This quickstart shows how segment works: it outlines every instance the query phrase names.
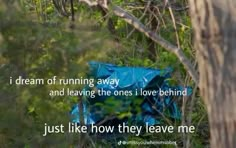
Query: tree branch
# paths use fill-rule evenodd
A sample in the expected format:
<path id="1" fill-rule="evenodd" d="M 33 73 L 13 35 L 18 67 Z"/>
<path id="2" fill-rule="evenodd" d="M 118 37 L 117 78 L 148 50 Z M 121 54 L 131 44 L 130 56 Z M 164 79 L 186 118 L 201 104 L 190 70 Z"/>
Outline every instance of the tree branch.
<path id="1" fill-rule="evenodd" d="M 137 19 L 137 18 L 121 8 L 121 7 L 114 5 L 110 5 L 110 7 L 108 7 L 108 5 L 105 0 L 104 1 L 100 0 L 93 1 L 89 0 L 80 0 L 78 1 L 83 2 L 89 5 L 90 6 L 94 6 L 99 5 L 105 9 L 106 9 L 112 12 L 117 16 L 121 18 L 136 29 L 144 34 L 149 38 L 167 50 L 175 54 L 178 58 L 194 81 L 198 84 L 198 77 L 199 77 L 197 72 L 194 68 L 194 67 L 190 61 L 185 55 L 182 49 L 172 44 L 154 32 L 149 29 Z"/>

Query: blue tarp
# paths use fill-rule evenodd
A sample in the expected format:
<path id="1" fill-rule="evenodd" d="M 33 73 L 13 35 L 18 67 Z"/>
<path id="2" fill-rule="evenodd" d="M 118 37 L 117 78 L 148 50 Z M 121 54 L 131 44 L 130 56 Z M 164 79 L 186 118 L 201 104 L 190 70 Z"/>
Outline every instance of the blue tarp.
<path id="1" fill-rule="evenodd" d="M 118 66 L 111 64 L 96 62 L 89 62 L 90 70 L 90 75 L 95 79 L 103 79 L 107 80 L 118 79 L 119 81 L 118 85 L 116 84 L 101 84 L 95 85 L 96 89 L 110 90 L 112 92 L 119 90 L 125 90 L 135 92 L 135 90 L 158 90 L 160 89 L 165 90 L 170 89 L 177 90 L 181 90 L 184 88 L 179 86 L 174 87 L 170 87 L 167 82 L 167 79 L 170 78 L 172 70 L 171 68 L 161 69 L 156 69 L 140 67 L 136 67 Z M 131 96 L 137 99 L 141 99 L 142 102 L 140 106 L 141 113 L 133 114 L 130 120 L 136 123 L 147 123 L 151 125 L 158 124 L 163 115 L 172 118 L 176 119 L 180 119 L 181 115 L 176 103 L 171 96 L 158 96 L 160 95 L 152 96 L 140 96 Z M 91 99 L 89 96 L 83 104 L 83 113 L 85 120 L 85 124 L 89 124 L 96 123 L 104 119 L 106 115 L 93 105 L 98 102 L 102 102 L 106 105 L 104 102 L 110 97 L 95 96 L 97 97 Z M 79 109 L 77 104 L 72 109 L 71 114 L 73 118 L 73 122 L 79 123 Z M 115 99 L 121 100 L 128 97 L 120 96 L 114 96 Z M 187 88 L 188 95 L 192 94 L 191 93 L 191 88 Z M 122 111 L 118 109 L 116 111 Z M 132 102 L 129 103 L 132 104 Z"/>

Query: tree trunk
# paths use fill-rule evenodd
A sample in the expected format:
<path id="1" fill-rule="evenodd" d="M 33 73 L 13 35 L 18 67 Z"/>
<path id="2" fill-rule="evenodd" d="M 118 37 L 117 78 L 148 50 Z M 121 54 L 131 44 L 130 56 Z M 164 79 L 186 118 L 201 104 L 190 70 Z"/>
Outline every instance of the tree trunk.
<path id="1" fill-rule="evenodd" d="M 190 12 L 195 33 L 195 46 L 197 50 L 197 58 L 199 66 L 200 80 L 199 86 L 201 90 L 201 94 L 207 107 L 210 125 L 211 139 L 211 148 L 236 148 L 236 0 L 190 0 Z"/>

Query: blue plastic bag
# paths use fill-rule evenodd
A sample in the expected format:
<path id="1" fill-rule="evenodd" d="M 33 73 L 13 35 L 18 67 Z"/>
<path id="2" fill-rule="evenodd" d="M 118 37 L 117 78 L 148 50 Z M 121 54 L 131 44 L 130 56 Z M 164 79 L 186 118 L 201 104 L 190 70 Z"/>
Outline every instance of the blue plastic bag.
<path id="1" fill-rule="evenodd" d="M 108 81 L 114 79 L 118 79 L 119 81 L 118 85 L 112 84 L 99 84 L 95 86 L 99 91 L 99 89 L 108 90 L 112 92 L 122 90 L 126 90 L 134 92 L 141 89 L 144 90 L 157 90 L 161 89 L 163 90 L 172 89 L 183 90 L 183 87 L 178 86 L 176 87 L 169 87 L 169 86 L 166 80 L 171 77 L 172 68 L 160 69 L 156 69 L 140 67 L 136 67 L 118 66 L 111 64 L 97 62 L 89 62 L 90 70 L 90 75 L 96 79 L 103 79 Z M 155 96 L 147 96 L 145 97 L 137 95 L 137 99 L 142 99 L 142 104 L 140 105 L 141 113 L 132 116 L 131 120 L 135 123 L 148 123 L 149 125 L 160 124 L 161 114 L 174 119 L 180 119 L 181 114 L 176 103 L 171 96 L 165 96 L 161 97 L 157 95 Z M 88 102 L 84 103 L 85 108 L 84 109 L 85 124 L 89 124 L 96 123 L 104 119 L 106 115 L 101 112 L 97 113 L 98 111 L 94 105 L 97 102 L 103 102 L 110 97 L 98 96 L 92 99 L 87 97 Z M 75 105 L 70 113 L 73 117 L 73 122 L 79 123 L 79 110 L 78 105 Z M 192 88 L 186 88 L 189 96 L 191 93 Z M 114 98 L 122 100 L 123 96 L 114 96 Z"/>

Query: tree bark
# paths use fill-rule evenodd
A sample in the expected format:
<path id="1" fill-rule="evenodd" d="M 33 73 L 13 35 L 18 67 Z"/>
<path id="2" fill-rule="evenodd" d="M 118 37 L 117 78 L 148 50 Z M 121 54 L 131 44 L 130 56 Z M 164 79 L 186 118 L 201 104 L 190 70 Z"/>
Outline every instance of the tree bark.
<path id="1" fill-rule="evenodd" d="M 208 115 L 210 124 L 211 142 L 211 148 L 236 148 L 236 0 L 189 0 L 190 4 L 190 12 L 193 26 L 195 33 L 195 46 L 197 50 L 197 58 L 199 66 L 200 80 L 199 85 L 201 90 L 201 94 L 207 107 Z"/>

